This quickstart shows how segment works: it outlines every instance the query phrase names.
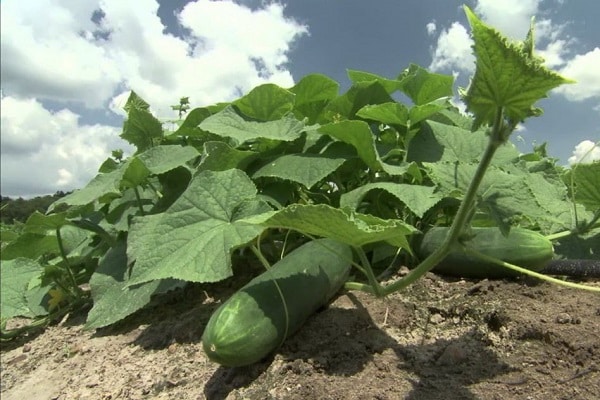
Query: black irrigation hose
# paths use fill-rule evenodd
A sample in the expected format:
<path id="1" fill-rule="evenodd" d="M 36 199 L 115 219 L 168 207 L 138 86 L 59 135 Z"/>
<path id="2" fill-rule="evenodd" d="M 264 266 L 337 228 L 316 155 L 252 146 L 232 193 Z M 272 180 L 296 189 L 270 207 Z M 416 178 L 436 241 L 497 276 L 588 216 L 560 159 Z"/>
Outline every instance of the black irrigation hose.
<path id="1" fill-rule="evenodd" d="M 539 272 L 549 275 L 558 275 L 581 278 L 600 278 L 600 260 L 580 259 L 574 259 L 572 260 L 553 260 L 548 263 L 543 270 Z"/>

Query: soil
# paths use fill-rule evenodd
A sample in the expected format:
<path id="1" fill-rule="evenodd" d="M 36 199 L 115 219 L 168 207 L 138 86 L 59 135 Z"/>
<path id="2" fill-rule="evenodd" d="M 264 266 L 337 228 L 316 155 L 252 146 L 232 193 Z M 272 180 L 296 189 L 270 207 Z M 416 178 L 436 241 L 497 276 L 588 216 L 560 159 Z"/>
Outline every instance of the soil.
<path id="1" fill-rule="evenodd" d="M 600 295 L 525 279 L 482 281 L 451 279 L 429 274 L 425 278 L 400 293 L 381 299 L 359 292 L 343 292 L 327 307 L 316 314 L 274 354 L 262 362 L 247 367 L 225 368 L 209 361 L 203 352 L 200 337 L 211 312 L 243 282 L 233 281 L 215 285 L 199 285 L 186 288 L 111 327 L 92 332 L 82 329 L 86 314 L 73 315 L 38 334 L 2 344 L 1 396 L 2 400 L 141 399 L 413 399 L 545 399 L 600 399 Z M 599 281 L 587 281 L 589 285 L 600 286 Z"/>

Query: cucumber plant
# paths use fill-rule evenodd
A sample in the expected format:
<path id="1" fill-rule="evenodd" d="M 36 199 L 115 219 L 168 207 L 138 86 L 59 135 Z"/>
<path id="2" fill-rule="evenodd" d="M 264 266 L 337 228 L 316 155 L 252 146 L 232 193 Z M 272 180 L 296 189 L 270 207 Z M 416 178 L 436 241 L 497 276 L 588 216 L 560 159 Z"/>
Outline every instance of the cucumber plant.
<path id="1" fill-rule="evenodd" d="M 518 227 L 552 238 L 556 256 L 597 259 L 600 252 L 600 163 L 583 164 L 569 170 L 561 167 L 539 147 L 529 154 L 520 154 L 509 138 L 519 123 L 542 113 L 534 104 L 554 88 L 571 81 L 547 69 L 535 55 L 532 29 L 524 42 L 512 43 L 465 8 L 472 30 L 477 68 L 469 86 L 460 92 L 469 114 L 461 113 L 453 103 L 453 77 L 432 73 L 413 63 L 392 79 L 364 71 L 348 70 L 351 87 L 340 95 L 338 82 L 320 74 L 310 74 L 288 89 L 272 84 L 260 85 L 235 101 L 191 109 L 189 96 L 180 99 L 177 119 L 166 124 L 153 115 L 148 104 L 133 91 L 124 107 L 127 114 L 121 137 L 137 148 L 128 158 L 117 150 L 100 167 L 97 175 L 85 187 L 58 200 L 46 214 L 35 213 L 12 235 L 2 235 L 1 297 L 2 339 L 9 339 L 84 307 L 89 307 L 86 328 L 95 329 L 118 322 L 147 305 L 153 296 L 196 282 L 209 283 L 231 278 L 234 265 L 259 260 L 264 266 L 280 263 L 317 236 L 351 247 L 353 256 L 317 240 L 361 273 L 355 282 L 346 282 L 344 287 L 384 296 L 408 286 L 459 248 L 484 261 L 549 279 L 543 275 L 514 265 L 467 245 L 478 227 L 492 227 L 505 236 Z M 432 252 L 419 260 L 417 247 L 431 227 L 445 227 L 447 233 Z M 380 276 L 399 264 L 415 266 L 403 279 L 382 285 Z M 29 324 L 17 329 L 6 329 L 8 319 L 19 316 L 30 318 Z M 569 282 L 573 286 L 595 291 L 599 289 Z M 403 93 L 410 105 L 396 100 Z"/>

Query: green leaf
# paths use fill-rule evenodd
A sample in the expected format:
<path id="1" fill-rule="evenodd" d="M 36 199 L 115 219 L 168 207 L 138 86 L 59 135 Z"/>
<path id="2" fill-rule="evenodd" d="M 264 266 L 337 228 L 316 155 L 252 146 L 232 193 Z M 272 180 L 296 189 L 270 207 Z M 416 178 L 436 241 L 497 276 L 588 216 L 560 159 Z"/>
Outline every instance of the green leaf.
<path id="1" fill-rule="evenodd" d="M 421 105 L 416 105 L 410 108 L 409 113 L 409 117 L 411 125 L 413 125 L 437 113 L 438 112 L 447 108 L 450 106 L 448 100 L 445 98 L 441 98 L 425 104 Z"/>
<path id="2" fill-rule="evenodd" d="M 531 56 L 530 51 L 521 43 L 512 43 L 494 29 L 484 24 L 468 7 L 464 6 L 465 12 L 471 26 L 474 43 L 474 53 L 476 57 L 476 71 L 464 97 L 467 109 L 475 115 L 475 128 L 483 124 L 492 125 L 498 108 L 503 107 L 505 117 L 514 122 L 521 121 L 530 116 L 540 113 L 532 108 L 535 102 L 545 97 L 547 92 L 562 84 L 573 82 L 546 68 L 540 59 Z"/>
<path id="3" fill-rule="evenodd" d="M 373 105 L 367 105 L 360 109 L 355 115 L 361 118 L 373 120 L 385 124 L 406 126 L 409 118 L 409 113 L 407 107 L 402 104 L 395 102 L 386 103 Z"/>
<path id="4" fill-rule="evenodd" d="M 357 120 L 344 120 L 344 121 L 328 124 L 320 127 L 319 132 L 326 134 L 345 143 L 349 144 L 355 148 L 358 155 L 369 168 L 374 171 L 384 171 L 393 176 L 401 176 L 409 171 L 410 164 L 400 165 L 394 165 L 388 164 L 382 161 L 377 151 L 375 143 L 375 138 L 369 126 L 366 122 Z"/>
<path id="5" fill-rule="evenodd" d="M 489 139 L 484 130 L 473 131 L 433 121 L 428 121 L 421 126 L 419 133 L 411 140 L 406 160 L 420 162 L 452 162 L 456 161 L 465 162 L 471 162 L 478 161 L 486 148 Z M 520 153 L 512 143 L 507 142 L 496 151 L 492 164 L 497 165 L 503 165 L 517 159 Z"/>
<path id="6" fill-rule="evenodd" d="M 404 83 L 400 80 L 389 79 L 373 73 L 362 71 L 348 69 L 347 74 L 350 80 L 354 83 L 367 83 L 376 82 L 382 86 L 389 95 L 401 89 L 403 84 Z"/>
<path id="7" fill-rule="evenodd" d="M 154 146 L 154 139 L 162 138 L 163 132 L 161 122 L 157 119 L 145 108 L 131 107 L 128 112 L 128 116 L 123 126 L 123 131 L 120 136 L 122 138 L 136 147 L 138 151 L 143 151 L 153 146 Z"/>
<path id="8" fill-rule="evenodd" d="M 379 81 L 367 81 L 356 83 L 344 94 L 329 102 L 324 111 L 327 122 L 354 118 L 357 111 L 367 105 L 387 103 L 394 101 L 384 87 Z"/>
<path id="9" fill-rule="evenodd" d="M 131 287 L 127 287 L 128 265 L 125 241 L 120 241 L 116 246 L 108 250 L 100 262 L 97 269 L 90 279 L 91 294 L 94 304 L 88 314 L 85 329 L 94 329 L 110 325 L 132 314 L 149 303 L 152 296 L 183 286 L 184 282 L 170 279 L 154 281 Z"/>
<path id="10" fill-rule="evenodd" d="M 296 107 L 312 103 L 331 100 L 337 97 L 339 89 L 339 84 L 334 80 L 322 74 L 309 74 L 301 79 L 296 85 L 290 88 L 290 92 L 295 93 L 295 102 L 294 106 Z"/>
<path id="11" fill-rule="evenodd" d="M 149 111 L 150 106 L 147 102 L 137 95 L 136 91 L 131 91 L 127 101 L 123 108 L 128 114 L 132 109 L 136 109 L 144 111 Z"/>
<path id="12" fill-rule="evenodd" d="M 561 213 L 554 203 L 561 200 L 560 191 L 551 191 L 552 184 L 544 185 L 536 178 L 504 171 L 498 167 L 490 166 L 478 190 L 480 208 L 487 211 L 490 216 L 503 231 L 507 232 L 510 226 L 525 220 L 526 224 L 530 221 L 547 229 L 554 227 L 568 225 L 571 221 L 569 208 L 564 208 Z M 474 175 L 477 165 L 457 162 L 439 162 L 437 163 L 425 163 L 430 178 L 446 195 L 460 198 L 464 194 Z"/>
<path id="13" fill-rule="evenodd" d="M 149 149 L 135 156 L 141 161 L 151 174 L 159 175 L 186 164 L 187 162 L 192 160 L 200 155 L 198 151 L 194 147 L 190 146 L 161 145 Z"/>
<path id="14" fill-rule="evenodd" d="M 375 147 L 374 136 L 370 129 L 369 125 L 365 121 L 351 120 L 347 120 L 339 122 L 325 125 L 319 128 L 319 132 L 326 134 L 345 143 L 352 145 L 356 150 L 359 156 L 365 163 L 368 167 L 375 171 L 381 170 L 381 161 Z"/>
<path id="15" fill-rule="evenodd" d="M 234 139 L 240 144 L 262 138 L 281 141 L 292 141 L 299 138 L 304 127 L 304 123 L 295 119 L 292 115 L 288 115 L 278 120 L 265 122 L 247 121 L 242 117 L 230 106 L 220 112 L 207 118 L 200 124 L 200 128 L 218 135 L 222 137 L 230 137 Z"/>
<path id="16" fill-rule="evenodd" d="M 407 70 L 398 78 L 402 80 L 402 91 L 418 106 L 427 104 L 441 98 L 451 97 L 453 94 L 453 86 L 454 78 L 451 76 L 427 72 L 427 70 L 415 64 L 411 64 Z"/>
<path id="17" fill-rule="evenodd" d="M 262 121 L 271 121 L 278 120 L 291 111 L 294 105 L 295 94 L 274 84 L 269 83 L 261 85 L 253 89 L 246 95 L 232 103 L 246 116 Z"/>
<path id="18" fill-rule="evenodd" d="M 148 177 L 151 173 L 141 160 L 136 156 L 134 156 L 127 161 L 125 169 L 121 180 L 120 187 L 123 188 L 134 188 L 144 183 Z"/>
<path id="19" fill-rule="evenodd" d="M 227 143 L 215 141 L 204 142 L 204 152 L 203 150 L 202 160 L 197 169 L 198 172 L 205 170 L 220 171 L 235 168 L 243 170 L 253 161 L 259 156 L 259 153 L 252 151 L 246 151 L 235 149 L 228 145 Z"/>
<path id="20" fill-rule="evenodd" d="M 594 162 L 589 164 L 577 164 L 567 175 L 566 183 L 570 185 L 571 179 L 574 186 L 574 196 L 576 202 L 583 205 L 587 209 L 593 212 L 597 212 L 600 208 L 600 162 Z"/>
<path id="21" fill-rule="evenodd" d="M 261 227 L 239 221 L 245 217 L 267 211 L 269 207 L 255 201 L 257 191 L 254 185 L 244 172 L 233 169 L 219 172 L 205 171 L 193 178 L 185 192 L 164 213 L 135 218 L 128 237 L 128 254 L 135 263 L 128 286 L 159 279 L 172 278 L 197 282 L 216 282 L 232 275 L 230 255 L 233 250 L 246 244 L 262 231 Z"/>
<path id="22" fill-rule="evenodd" d="M 422 218 L 426 211 L 439 202 L 444 197 L 439 193 L 435 192 L 435 188 L 426 186 L 403 184 L 388 182 L 379 182 L 366 184 L 356 189 L 342 195 L 340 201 L 340 207 L 348 207 L 354 209 L 358 207 L 363 199 L 370 191 L 379 189 L 388 192 L 406 205 L 417 217 Z"/>
<path id="23" fill-rule="evenodd" d="M 294 112 L 297 117 L 302 118 L 308 118 L 308 123 L 312 124 L 317 122 L 325 106 L 332 100 L 338 96 L 339 88 L 339 84 L 330 78 L 320 74 L 310 74 L 301 79 L 290 91 L 295 94 Z"/>
<path id="24" fill-rule="evenodd" d="M 345 162 L 346 158 L 340 157 L 335 158 L 316 154 L 289 154 L 277 158 L 260 168 L 253 174 L 252 178 L 269 177 L 274 177 L 300 183 L 309 189 L 334 171 Z"/>
<path id="25" fill-rule="evenodd" d="M 109 202 L 113 199 L 121 196 L 120 185 L 127 164 L 121 164 L 119 168 L 113 171 L 96 175 L 84 188 L 76 190 L 53 203 L 49 209 L 51 211 L 60 204 L 65 204 L 73 206 L 87 205 L 97 200 L 105 202 Z"/>
<path id="26" fill-rule="evenodd" d="M 1 256 L 1 260 L 10 260 L 22 257 L 22 258 L 35 259 L 45 254 L 49 253 L 58 254 L 58 245 L 55 233 L 49 234 L 23 233 L 18 236 L 18 238 L 10 242 L 2 249 Z"/>
<path id="27" fill-rule="evenodd" d="M 318 205 L 307 205 L 293 204 L 277 212 L 249 217 L 244 221 L 261 224 L 266 227 L 292 229 L 307 234 L 330 238 L 354 246 L 360 246 L 370 243 L 381 241 L 385 241 L 391 244 L 405 249 L 410 252 L 410 248 L 406 236 L 416 232 L 416 229 L 400 220 L 385 220 L 374 216 L 357 213 L 348 209 L 341 209 L 322 204 Z"/>
<path id="28" fill-rule="evenodd" d="M 42 234 L 45 234 L 49 231 L 54 231 L 59 228 L 69 223 L 69 222 L 66 218 L 66 213 L 58 213 L 47 215 L 43 214 L 36 210 L 30 215 L 25 224 L 23 228 L 23 232 Z"/>
<path id="29" fill-rule="evenodd" d="M 26 292 L 28 291 L 30 282 L 41 274 L 42 268 L 37 262 L 30 259 L 22 258 L 17 258 L 13 260 L 2 262 L 2 266 L 0 270 L 0 312 L 2 320 L 19 316 L 26 317 L 32 317 L 36 316 L 29 307 L 26 298 Z"/>

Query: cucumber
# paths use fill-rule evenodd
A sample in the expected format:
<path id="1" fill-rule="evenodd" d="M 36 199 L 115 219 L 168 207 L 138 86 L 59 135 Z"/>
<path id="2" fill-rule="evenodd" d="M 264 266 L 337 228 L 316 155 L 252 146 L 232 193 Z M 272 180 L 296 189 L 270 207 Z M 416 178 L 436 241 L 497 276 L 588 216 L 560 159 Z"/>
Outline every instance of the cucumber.
<path id="1" fill-rule="evenodd" d="M 465 246 L 470 247 L 482 253 L 502 260 L 515 265 L 535 271 L 541 271 L 553 257 L 554 253 L 552 243 L 540 233 L 517 227 L 511 228 L 508 236 L 504 236 L 497 227 L 476 227 L 470 229 L 474 236 L 464 242 Z M 518 272 L 466 255 L 460 248 L 456 248 L 440 263 L 434 267 L 433 271 L 441 274 L 469 278 L 501 278 L 518 276 Z M 446 227 L 434 227 L 425 234 L 419 247 L 417 253 L 423 259 L 440 247 L 450 229 Z"/>
<path id="2" fill-rule="evenodd" d="M 301 326 L 317 309 L 326 304 L 347 280 L 351 268 L 352 252 L 349 246 L 329 239 L 320 239 L 307 243 L 294 250 L 266 271 L 249 282 L 220 306 L 213 314 L 204 330 L 202 338 L 203 348 L 209 359 L 227 367 L 243 366 L 258 362 L 279 347 L 285 339 L 298 330 Z"/>

